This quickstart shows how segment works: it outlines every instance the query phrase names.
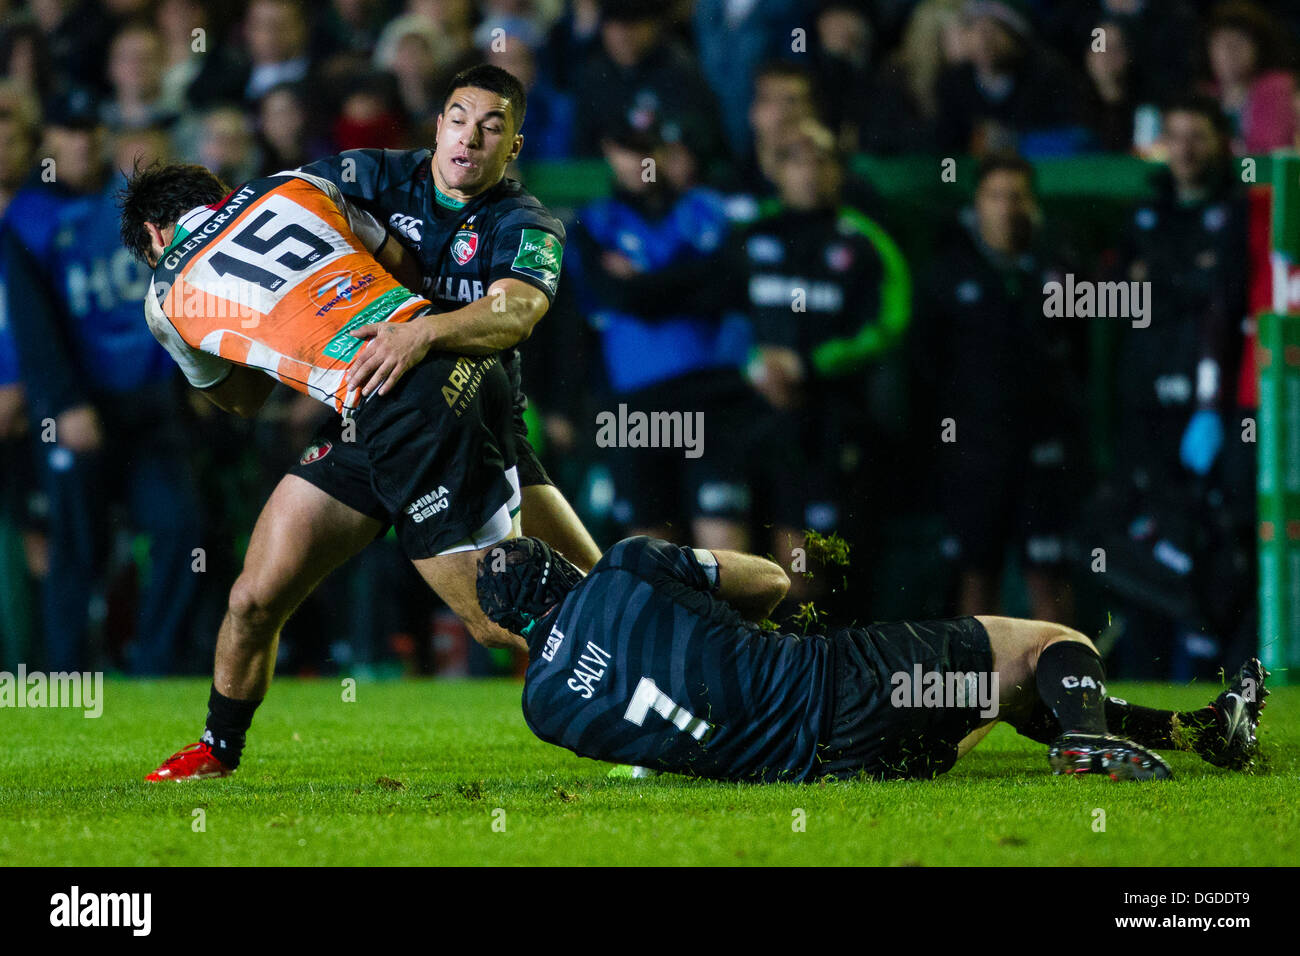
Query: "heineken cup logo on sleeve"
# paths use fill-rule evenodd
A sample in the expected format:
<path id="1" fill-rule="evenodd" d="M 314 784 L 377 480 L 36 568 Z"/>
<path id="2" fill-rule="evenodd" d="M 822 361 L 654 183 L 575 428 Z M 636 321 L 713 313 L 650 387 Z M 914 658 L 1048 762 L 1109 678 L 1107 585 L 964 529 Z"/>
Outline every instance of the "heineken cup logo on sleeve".
<path id="1" fill-rule="evenodd" d="M 532 229 L 523 229 L 521 237 L 520 245 L 512 265 L 512 270 L 528 276 L 544 283 L 553 294 L 558 284 L 562 256 L 562 247 L 555 236 L 542 230 Z"/>

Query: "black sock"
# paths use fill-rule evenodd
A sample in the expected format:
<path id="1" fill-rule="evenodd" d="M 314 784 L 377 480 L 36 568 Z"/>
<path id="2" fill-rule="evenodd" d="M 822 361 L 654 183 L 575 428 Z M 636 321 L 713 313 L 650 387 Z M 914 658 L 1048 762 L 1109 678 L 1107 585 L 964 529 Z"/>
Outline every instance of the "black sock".
<path id="1" fill-rule="evenodd" d="M 1172 711 L 1154 709 L 1135 705 L 1116 697 L 1106 697 L 1105 702 L 1106 723 L 1111 733 L 1131 740 L 1144 747 L 1169 749 L 1179 746 L 1175 736 L 1174 718 L 1179 715 Z"/>
<path id="2" fill-rule="evenodd" d="M 1100 659 L 1092 649 L 1081 642 L 1065 640 L 1050 644 L 1039 656 L 1036 671 L 1036 682 L 1039 695 L 1066 733 L 1106 734 L 1108 730 L 1106 722 L 1104 676 Z"/>
<path id="3" fill-rule="evenodd" d="M 1132 704 L 1117 697 L 1107 697 L 1104 702 L 1106 722 L 1109 733 L 1127 738 L 1144 747 L 1156 749 L 1172 749 L 1193 750 L 1201 734 L 1216 727 L 1216 719 L 1213 710 L 1208 707 L 1193 711 L 1178 712 L 1148 708 Z M 1021 734 L 1040 743 L 1050 743 L 1062 734 L 1061 725 L 1047 705 L 1040 700 L 1035 705 L 1029 716 L 1014 728 Z"/>
<path id="4" fill-rule="evenodd" d="M 214 754 L 223 764 L 232 769 L 238 767 L 245 742 L 245 735 L 251 724 L 255 712 L 262 700 L 237 700 L 225 697 L 213 685 L 210 692 L 207 719 L 202 740 L 210 744 Z"/>

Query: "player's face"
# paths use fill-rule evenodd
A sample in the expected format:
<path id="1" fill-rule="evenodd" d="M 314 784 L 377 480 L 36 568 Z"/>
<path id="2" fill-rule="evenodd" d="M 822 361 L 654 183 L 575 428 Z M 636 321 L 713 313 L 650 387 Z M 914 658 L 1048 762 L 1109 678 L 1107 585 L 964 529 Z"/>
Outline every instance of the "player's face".
<path id="1" fill-rule="evenodd" d="M 156 268 L 167 245 L 174 236 L 175 228 L 171 227 L 165 231 L 152 223 L 145 223 L 144 227 L 149 237 L 149 249 L 145 256 L 146 263 L 152 269 Z"/>
<path id="2" fill-rule="evenodd" d="M 511 103 L 497 93 L 471 87 L 464 87 L 453 91 L 437 121 L 434 166 L 438 188 L 457 198 L 468 199 L 495 185 L 503 176 L 507 165 L 518 155 L 524 138 L 514 131 Z"/>

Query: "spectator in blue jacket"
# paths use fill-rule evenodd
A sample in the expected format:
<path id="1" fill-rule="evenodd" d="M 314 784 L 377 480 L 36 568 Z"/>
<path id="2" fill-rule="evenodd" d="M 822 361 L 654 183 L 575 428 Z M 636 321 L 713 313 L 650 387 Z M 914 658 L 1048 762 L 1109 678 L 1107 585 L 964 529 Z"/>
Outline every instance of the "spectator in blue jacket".
<path id="1" fill-rule="evenodd" d="M 119 503 L 129 512 L 132 531 L 147 533 L 151 546 L 142 581 L 132 670 L 139 673 L 168 673 L 176 643 L 184 628 L 202 567 L 194 481 L 185 456 L 185 431 L 175 412 L 175 367 L 143 323 L 139 305 L 149 282 L 148 270 L 133 261 L 118 239 L 116 194 L 121 182 L 101 162 L 102 131 L 91 98 L 76 93 L 59 100 L 47 122 L 49 154 L 14 198 L 0 232 L 0 265 L 10 301 L 24 304 L 9 315 L 33 429 L 41 439 L 39 468 L 49 504 L 50 568 L 44 592 L 45 664 L 53 672 L 86 667 L 89 610 L 96 583 L 103 573 L 112 511 Z"/>
<path id="2" fill-rule="evenodd" d="M 681 539 L 680 527 L 688 526 L 697 547 L 742 548 L 747 542 L 752 500 L 740 437 L 758 412 L 760 401 L 742 377 L 736 354 L 729 348 L 724 325 L 716 316 L 679 311 L 653 315 L 635 314 L 615 307 L 619 296 L 609 287 L 615 279 L 658 270 L 717 251 L 728 227 L 721 195 L 701 187 L 679 191 L 658 169 L 661 144 L 656 134 L 626 126 L 603 138 L 602 147 L 615 179 L 613 195 L 580 211 L 571 246 L 577 253 L 570 268 L 583 300 L 579 305 L 599 334 L 605 374 L 613 395 L 610 410 L 597 415 L 597 444 L 610 463 L 615 489 L 613 518 L 629 532 Z M 636 433 L 636 414 L 663 416 Z"/>

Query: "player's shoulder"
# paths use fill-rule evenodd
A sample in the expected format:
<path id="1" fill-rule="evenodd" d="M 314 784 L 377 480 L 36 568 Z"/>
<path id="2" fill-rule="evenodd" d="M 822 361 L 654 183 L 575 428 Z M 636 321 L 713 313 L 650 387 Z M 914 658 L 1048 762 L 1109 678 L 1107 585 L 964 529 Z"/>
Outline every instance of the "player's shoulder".
<path id="1" fill-rule="evenodd" d="M 347 192 L 366 192 L 390 187 L 427 174 L 431 152 L 428 148 L 400 149 L 359 148 L 349 150 L 303 165 L 299 171 L 320 176 L 337 184 Z"/>
<path id="2" fill-rule="evenodd" d="M 410 149 L 369 149 L 356 151 L 366 153 L 369 161 L 384 171 L 389 182 L 404 182 L 418 175 L 427 175 L 432 154 L 430 149 L 421 147 Z"/>
<path id="3" fill-rule="evenodd" d="M 498 229 L 528 228 L 539 229 L 552 233 L 563 242 L 567 236 L 563 223 L 539 200 L 520 183 L 507 177 L 496 189 L 491 199 L 491 207 L 495 216 Z"/>
<path id="4" fill-rule="evenodd" d="M 608 549 L 592 570 L 593 574 L 601 570 L 618 569 L 645 576 L 672 566 L 680 559 L 682 548 L 670 542 L 644 535 L 624 538 Z"/>

